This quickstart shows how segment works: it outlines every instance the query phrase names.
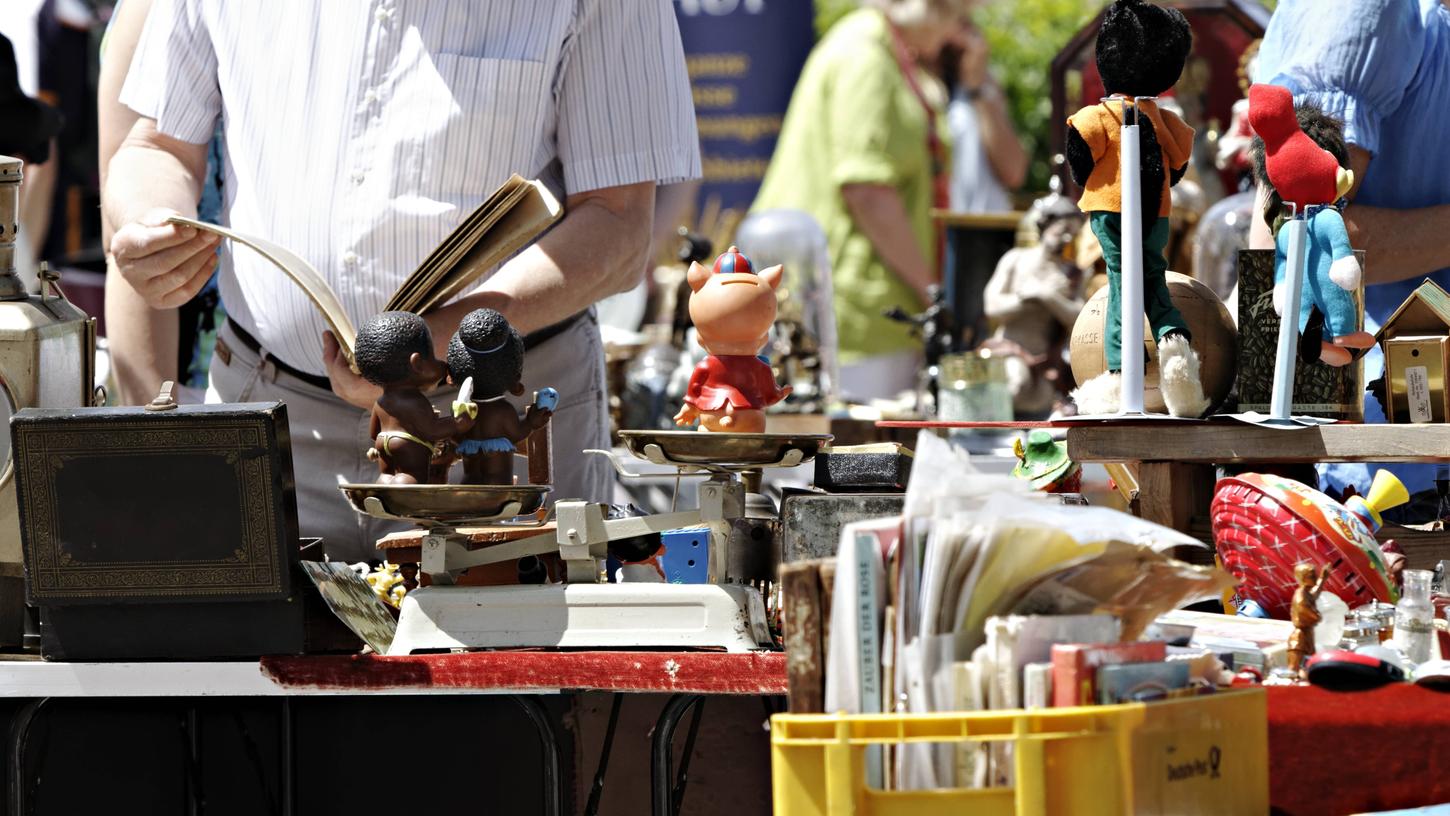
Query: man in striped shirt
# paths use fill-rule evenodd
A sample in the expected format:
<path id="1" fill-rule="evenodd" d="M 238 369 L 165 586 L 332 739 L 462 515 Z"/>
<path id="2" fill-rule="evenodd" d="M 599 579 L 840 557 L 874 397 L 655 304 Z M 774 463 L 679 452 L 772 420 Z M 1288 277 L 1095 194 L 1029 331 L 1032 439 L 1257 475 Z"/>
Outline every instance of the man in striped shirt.
<path id="1" fill-rule="evenodd" d="M 526 389 L 554 385 L 563 396 L 555 416 L 556 496 L 608 500 L 611 482 L 607 463 L 578 451 L 608 446 L 601 343 L 591 304 L 636 284 L 645 266 L 655 185 L 699 175 L 698 142 L 679 35 L 669 0 L 331 0 L 156 0 L 120 99 L 142 116 L 111 163 L 103 204 L 117 231 L 111 246 L 121 272 L 154 309 L 174 308 L 202 288 L 216 263 L 213 238 L 164 223 L 170 213 L 194 215 L 209 142 L 219 120 L 225 144 L 222 222 L 289 248 L 318 268 L 357 322 L 379 311 L 410 270 L 512 172 L 544 180 L 565 200 L 565 217 L 548 234 L 506 263 L 468 295 L 426 316 L 440 352 L 466 312 L 485 305 L 502 311 L 527 338 Z M 352 512 L 335 487 L 339 481 L 370 481 L 377 473 L 365 459 L 368 408 L 378 391 L 348 370 L 314 306 L 283 274 L 249 251 L 222 247 L 219 284 L 229 316 L 213 361 L 210 399 L 230 402 L 279 399 L 289 404 L 302 533 L 324 537 L 329 558 L 374 558 L 373 541 L 387 529 Z"/>

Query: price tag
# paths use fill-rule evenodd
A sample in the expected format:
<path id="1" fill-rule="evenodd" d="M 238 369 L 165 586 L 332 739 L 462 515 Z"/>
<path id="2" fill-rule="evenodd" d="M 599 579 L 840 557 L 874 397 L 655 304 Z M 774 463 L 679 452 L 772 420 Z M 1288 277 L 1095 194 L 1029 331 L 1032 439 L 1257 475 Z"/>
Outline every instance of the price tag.
<path id="1" fill-rule="evenodd" d="M 1429 423 L 1433 421 L 1433 416 L 1428 379 L 1428 368 L 1424 366 L 1410 366 L 1405 369 L 1406 387 L 1409 414 L 1411 423 Z"/>

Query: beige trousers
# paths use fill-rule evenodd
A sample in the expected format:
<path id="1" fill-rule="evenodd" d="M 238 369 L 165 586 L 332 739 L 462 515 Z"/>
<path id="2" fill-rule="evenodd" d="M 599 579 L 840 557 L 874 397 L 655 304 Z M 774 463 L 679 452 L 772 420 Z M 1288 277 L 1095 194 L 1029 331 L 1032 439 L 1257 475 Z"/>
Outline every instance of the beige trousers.
<path id="1" fill-rule="evenodd" d="M 355 512 L 336 486 L 343 482 L 375 482 L 379 468 L 364 455 L 374 441 L 368 436 L 369 415 L 333 395 L 279 371 L 239 342 L 227 324 L 218 335 L 230 350 L 230 359 L 213 356 L 207 402 L 280 402 L 286 403 L 294 467 L 300 531 L 303 537 L 322 537 L 328 559 L 352 562 L 379 559 L 374 545 L 379 537 L 409 526 L 365 517 Z M 559 391 L 560 401 L 552 422 L 553 498 L 579 498 L 607 503 L 613 495 L 615 472 L 604 457 L 580 455 L 583 449 L 609 449 L 607 401 L 602 344 L 597 323 L 591 314 L 528 353 L 524 373 L 525 401 L 536 391 L 550 385 Z M 456 391 L 451 389 L 434 395 L 435 406 L 447 412 Z M 524 482 L 523 460 L 519 458 L 517 471 Z"/>

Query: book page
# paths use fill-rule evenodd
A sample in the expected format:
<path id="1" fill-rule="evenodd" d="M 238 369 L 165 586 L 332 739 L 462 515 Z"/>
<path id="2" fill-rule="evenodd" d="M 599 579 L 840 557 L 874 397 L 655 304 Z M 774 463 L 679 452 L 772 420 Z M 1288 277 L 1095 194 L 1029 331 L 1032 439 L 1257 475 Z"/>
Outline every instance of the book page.
<path id="1" fill-rule="evenodd" d="M 562 209 L 558 201 L 542 183 L 512 176 L 438 245 L 392 296 L 383 311 L 406 311 L 422 314 L 461 294 L 471 283 L 533 240 L 561 217 Z M 337 339 L 347 360 L 353 365 L 356 327 L 327 281 L 306 260 L 272 242 L 225 227 L 177 215 L 168 221 L 224 236 L 261 254 L 301 287 L 320 312 Z"/>
<path id="2" fill-rule="evenodd" d="M 229 228 L 177 215 L 167 219 L 172 223 L 190 226 L 200 230 L 217 234 L 248 247 L 260 254 L 280 269 L 300 287 L 319 310 L 338 341 L 348 362 L 353 363 L 356 330 L 352 321 L 338 300 L 336 294 L 323 277 L 305 260 L 289 251 L 266 240 L 237 232 Z"/>
<path id="3" fill-rule="evenodd" d="M 445 304 L 462 293 L 484 274 L 530 243 L 561 217 L 562 209 L 558 201 L 541 182 L 525 180 L 516 175 L 471 214 L 425 259 L 388 303 L 387 310 L 412 311 L 421 314 Z"/>

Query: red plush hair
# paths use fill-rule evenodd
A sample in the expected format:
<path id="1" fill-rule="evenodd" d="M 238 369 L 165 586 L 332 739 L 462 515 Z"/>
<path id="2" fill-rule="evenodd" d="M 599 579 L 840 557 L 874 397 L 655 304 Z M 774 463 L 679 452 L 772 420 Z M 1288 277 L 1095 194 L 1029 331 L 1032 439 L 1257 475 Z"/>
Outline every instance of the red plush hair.
<path id="1" fill-rule="evenodd" d="M 1299 128 L 1290 91 L 1280 86 L 1256 84 L 1250 88 L 1248 120 L 1252 128 L 1265 144 L 1265 169 L 1270 181 L 1283 200 L 1294 204 L 1301 209 L 1311 205 L 1331 204 L 1338 198 L 1336 186 L 1339 165 L 1333 154 L 1321 148 Z"/>

